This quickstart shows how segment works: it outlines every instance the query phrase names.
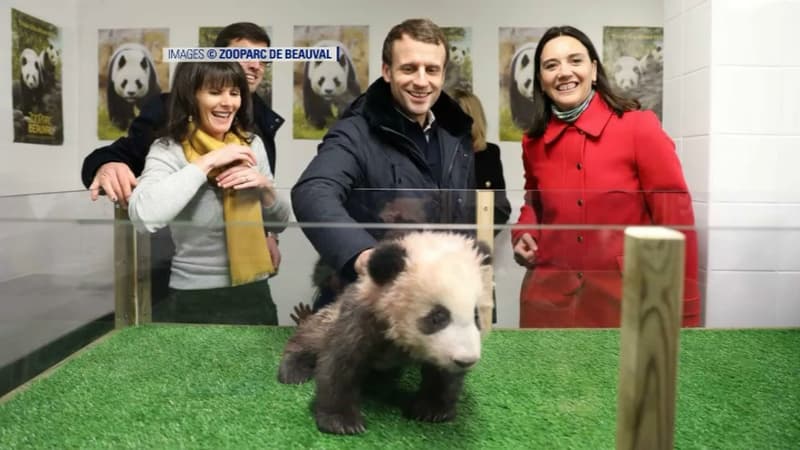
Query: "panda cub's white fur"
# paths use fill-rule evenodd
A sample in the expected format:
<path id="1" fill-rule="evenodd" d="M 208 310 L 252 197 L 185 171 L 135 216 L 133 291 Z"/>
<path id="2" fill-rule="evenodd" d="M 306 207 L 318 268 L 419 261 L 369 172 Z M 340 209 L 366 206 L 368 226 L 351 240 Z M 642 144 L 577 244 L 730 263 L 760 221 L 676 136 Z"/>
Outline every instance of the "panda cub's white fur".
<path id="1" fill-rule="evenodd" d="M 465 374 L 480 360 L 481 340 L 476 308 L 484 289 L 480 266 L 490 263 L 487 248 L 464 236 L 450 233 L 413 232 L 394 240 L 381 243 L 370 256 L 366 273 L 340 294 L 337 301 L 301 322 L 285 348 L 278 375 L 281 383 L 302 383 L 314 377 L 316 382 L 315 417 L 319 430 L 339 434 L 361 433 L 366 429 L 359 407 L 360 390 L 366 376 L 372 371 L 418 363 L 422 366 L 420 388 L 405 410 L 408 415 L 419 420 L 438 422 L 453 419 Z"/>

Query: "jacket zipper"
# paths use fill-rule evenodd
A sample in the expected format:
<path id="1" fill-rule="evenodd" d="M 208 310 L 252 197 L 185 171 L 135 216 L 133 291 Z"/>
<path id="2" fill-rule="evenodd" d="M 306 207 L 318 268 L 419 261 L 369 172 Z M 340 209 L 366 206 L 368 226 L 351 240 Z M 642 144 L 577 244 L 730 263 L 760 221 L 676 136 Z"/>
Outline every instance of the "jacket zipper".
<path id="1" fill-rule="evenodd" d="M 460 151 L 461 145 L 461 141 L 459 140 L 449 164 L 445 179 L 449 181 L 450 179 L 451 174 L 455 164 L 456 159 Z"/>
<path id="2" fill-rule="evenodd" d="M 443 179 L 443 181 L 447 180 L 449 181 L 451 174 L 455 164 L 456 159 L 460 151 L 462 145 L 460 139 L 456 146 L 452 156 L 447 170 Z M 402 139 L 409 143 L 415 148 L 417 148 L 416 144 L 412 140 L 406 136 L 386 126 L 381 125 L 380 129 L 400 137 Z M 420 159 L 417 153 L 411 152 L 414 158 L 419 162 L 423 163 L 422 166 L 427 168 L 427 162 Z M 394 171 L 394 164 L 393 166 L 392 165 Z M 396 178 L 396 172 L 395 175 Z"/>
<path id="3" fill-rule="evenodd" d="M 412 148 L 417 148 L 416 144 L 412 140 L 406 136 L 386 126 L 382 125 L 381 124 L 380 129 L 400 137 L 400 138 L 404 140 L 411 145 Z M 412 156 L 418 163 L 422 167 L 427 168 L 427 162 L 421 159 L 419 155 L 415 152 L 411 151 L 410 153 Z M 429 174 L 430 172 L 429 168 L 428 170 Z"/>

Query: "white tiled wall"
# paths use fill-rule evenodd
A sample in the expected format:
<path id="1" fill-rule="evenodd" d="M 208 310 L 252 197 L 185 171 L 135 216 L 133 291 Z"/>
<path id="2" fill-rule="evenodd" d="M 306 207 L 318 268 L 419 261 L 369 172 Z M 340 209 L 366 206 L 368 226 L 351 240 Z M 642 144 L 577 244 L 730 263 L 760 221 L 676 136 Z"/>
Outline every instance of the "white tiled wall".
<path id="1" fill-rule="evenodd" d="M 800 17 L 800 1 L 746 0 L 720 0 L 698 1 L 683 0 L 680 12 L 672 18 L 671 29 L 682 30 L 681 47 L 684 55 L 672 59 L 683 62 L 682 90 L 681 123 L 687 179 L 693 189 L 704 189 L 697 176 L 703 172 L 704 161 L 697 156 L 705 149 L 707 155 L 708 231 L 701 234 L 701 247 L 707 246 L 707 282 L 706 325 L 713 327 L 746 326 L 800 326 L 800 182 L 796 171 L 800 161 L 800 54 L 790 37 Z M 664 11 L 675 11 L 679 1 L 666 1 Z"/>
<path id="2" fill-rule="evenodd" d="M 709 188 L 709 174 L 708 170 L 709 160 L 709 137 L 708 134 L 682 138 L 682 160 L 685 177 L 690 190 L 695 201 L 707 201 Z"/>
<path id="3" fill-rule="evenodd" d="M 695 7 L 685 10 L 681 18 L 683 25 L 684 35 L 682 40 L 683 56 L 683 73 L 690 73 L 709 66 L 711 51 L 711 42 L 709 38 L 710 10 L 710 1 L 702 1 Z"/>
<path id="4" fill-rule="evenodd" d="M 683 137 L 692 136 L 690 137 L 708 135 L 710 128 L 710 74 L 711 70 L 707 67 L 685 74 L 682 78 L 682 82 L 683 86 L 681 99 L 682 105 L 682 112 L 681 129 Z"/>
<path id="5" fill-rule="evenodd" d="M 712 131 L 718 133 L 754 134 L 765 135 L 800 135 L 800 71 L 800 67 L 756 66 L 720 66 L 714 65 L 713 72 L 712 95 L 714 112 L 711 119 Z M 796 48 L 795 52 L 800 53 Z"/>
<path id="6" fill-rule="evenodd" d="M 778 283 L 779 275 L 773 272 L 736 271 L 715 270 L 709 272 L 707 292 L 709 300 L 706 306 L 706 326 L 713 327 L 762 327 L 777 326 L 777 309 Z"/>
<path id="7" fill-rule="evenodd" d="M 779 272 L 777 276 L 776 303 L 776 326 L 797 326 L 797 318 L 800 317 L 800 301 L 798 298 L 800 291 L 800 269 L 795 268 L 792 272 Z"/>
<path id="8" fill-rule="evenodd" d="M 716 65 L 781 66 L 800 66 L 800 53 L 797 49 L 796 40 L 786 38 L 795 35 L 800 17 L 800 1 L 794 0 L 785 1 L 765 0 L 729 0 L 713 2 L 712 26 L 715 35 L 726 38 L 715 40 L 714 61 Z"/>
<path id="9" fill-rule="evenodd" d="M 681 120 L 683 100 L 682 98 L 683 80 L 681 76 L 676 76 L 672 78 L 665 77 L 663 87 L 663 97 L 662 124 L 665 131 L 674 139 L 680 139 L 682 135 Z"/>

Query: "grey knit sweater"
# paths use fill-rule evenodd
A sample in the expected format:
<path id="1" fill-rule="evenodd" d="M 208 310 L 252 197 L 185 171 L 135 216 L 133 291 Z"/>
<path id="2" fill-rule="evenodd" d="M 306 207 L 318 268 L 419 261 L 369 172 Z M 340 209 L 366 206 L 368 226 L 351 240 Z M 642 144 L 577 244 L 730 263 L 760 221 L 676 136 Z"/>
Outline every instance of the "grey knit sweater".
<path id="1" fill-rule="evenodd" d="M 159 139 L 153 143 L 147 156 L 144 170 L 129 200 L 129 215 L 136 230 L 152 232 L 169 225 L 176 248 L 176 253 L 172 261 L 170 287 L 178 289 L 204 289 L 230 286 L 229 265 L 226 246 L 222 201 L 222 189 L 208 184 L 206 175 L 195 165 L 187 162 L 180 144 L 172 140 Z M 274 204 L 263 210 L 264 221 L 272 232 L 283 232 L 290 215 L 290 204 L 279 196 Z M 256 156 L 258 169 L 268 178 L 272 178 L 262 140 L 256 136 L 251 146 Z"/>

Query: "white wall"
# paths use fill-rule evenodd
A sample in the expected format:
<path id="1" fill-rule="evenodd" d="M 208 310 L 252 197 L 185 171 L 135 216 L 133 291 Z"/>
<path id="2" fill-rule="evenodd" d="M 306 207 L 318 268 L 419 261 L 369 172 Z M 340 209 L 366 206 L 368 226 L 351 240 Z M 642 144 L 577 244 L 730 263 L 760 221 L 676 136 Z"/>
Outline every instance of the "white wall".
<path id="1" fill-rule="evenodd" d="M 4 0 L 0 12 L 4 17 L 4 23 L 10 24 L 11 7 L 60 27 L 62 47 L 64 139 L 63 145 L 55 146 L 13 143 L 12 97 L 9 91 L 0 97 L 0 177 L 0 211 L 0 282 L 37 272 L 60 273 L 71 270 L 75 273 L 95 269 L 107 256 L 110 260 L 110 227 L 105 233 L 80 227 L 66 219 L 96 219 L 109 216 L 111 209 L 108 205 L 90 204 L 83 193 L 50 195 L 41 193 L 73 191 L 81 189 L 79 169 L 86 151 L 79 144 L 86 120 L 78 120 L 78 72 L 82 56 L 86 53 L 78 45 L 78 0 L 67 0 L 60 2 L 41 0 Z M 11 61 L 11 27 L 0 27 L 0 42 L 10 43 L 0 47 L 0 61 Z M 0 74 L 0 86 L 10 87 L 12 82 L 10 65 L 3 64 Z M 30 222 L 7 222 L 3 218 L 26 219 Z"/>
<path id="2" fill-rule="evenodd" d="M 79 189 L 80 179 L 74 168 L 79 167 L 84 155 L 78 143 L 85 121 L 79 121 L 78 110 L 78 80 L 79 54 L 84 53 L 77 45 L 78 27 L 78 0 L 53 1 L 49 0 L 3 0 L 0 12 L 3 16 L 0 22 L 4 24 L 0 29 L 0 41 L 7 44 L 0 46 L 0 61 L 4 62 L 0 71 L 0 85 L 7 89 L 0 98 L 0 162 L 0 195 L 40 192 L 50 192 Z M 12 98 L 10 90 L 12 76 L 9 63 L 11 59 L 11 7 L 58 26 L 62 32 L 63 54 L 63 87 L 64 144 L 60 146 L 50 146 L 12 143 L 13 139 Z"/>
<path id="3" fill-rule="evenodd" d="M 800 106 L 800 53 L 791 45 L 790 32 L 800 18 L 800 1 L 752 0 L 667 0 L 665 4 L 665 128 L 678 141 L 688 181 L 695 195 L 699 226 L 705 229 L 701 237 L 702 265 L 707 274 L 706 326 L 716 327 L 759 326 L 800 326 L 800 188 L 795 171 L 800 159 Z"/>

